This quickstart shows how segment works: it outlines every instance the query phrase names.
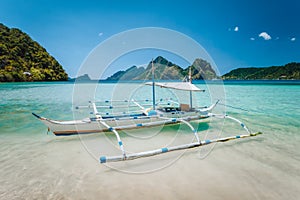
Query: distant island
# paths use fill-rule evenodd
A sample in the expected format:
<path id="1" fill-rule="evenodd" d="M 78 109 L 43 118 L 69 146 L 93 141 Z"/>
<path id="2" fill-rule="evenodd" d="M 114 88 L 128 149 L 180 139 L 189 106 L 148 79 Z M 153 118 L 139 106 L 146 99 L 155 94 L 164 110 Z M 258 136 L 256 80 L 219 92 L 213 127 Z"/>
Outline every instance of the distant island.
<path id="1" fill-rule="evenodd" d="M 15 28 L 11 28 L 11 29 L 0 23 L 0 82 L 13 82 L 36 81 L 64 81 L 68 80 L 68 75 L 63 68 L 46 50 L 41 45 L 34 41 L 25 33 L 20 30 Z"/>
<path id="2" fill-rule="evenodd" d="M 155 69 L 154 74 L 155 79 L 160 80 L 182 80 L 188 76 L 190 70 L 191 68 L 192 80 L 209 80 L 218 78 L 215 71 L 212 67 L 208 62 L 204 60 L 199 58 L 195 59 L 195 60 L 191 66 L 189 66 L 185 69 L 169 61 L 161 56 L 159 56 L 153 60 L 153 64 Z M 108 81 L 117 81 L 122 80 L 120 81 L 137 80 L 152 80 L 152 62 L 150 62 L 146 68 L 133 66 L 128 69 L 124 71 L 119 71 L 115 73 L 111 76 L 106 79 Z"/>
<path id="3" fill-rule="evenodd" d="M 202 59 L 198 58 L 193 62 L 193 64 L 185 69 L 175 64 L 160 56 L 159 56 L 153 61 L 155 69 L 155 79 L 162 80 L 183 80 L 188 74 L 191 67 L 192 79 L 195 80 L 212 80 L 216 79 L 231 80 L 300 80 L 300 63 L 293 62 L 287 64 L 283 66 L 276 66 L 256 68 L 257 67 L 245 68 L 241 68 L 235 69 L 221 76 L 217 76 L 214 70 L 208 62 Z M 108 81 L 113 81 L 146 80 L 151 80 L 152 76 L 151 68 L 151 61 L 146 68 L 133 66 L 124 71 L 119 71 L 115 73 L 111 76 L 106 79 Z"/>
<path id="4" fill-rule="evenodd" d="M 275 66 L 258 68 L 254 67 L 248 68 L 241 68 L 235 69 L 227 73 L 222 76 L 222 79 L 227 80 L 300 80 L 300 63 L 293 62 L 287 64 L 283 66 Z"/>

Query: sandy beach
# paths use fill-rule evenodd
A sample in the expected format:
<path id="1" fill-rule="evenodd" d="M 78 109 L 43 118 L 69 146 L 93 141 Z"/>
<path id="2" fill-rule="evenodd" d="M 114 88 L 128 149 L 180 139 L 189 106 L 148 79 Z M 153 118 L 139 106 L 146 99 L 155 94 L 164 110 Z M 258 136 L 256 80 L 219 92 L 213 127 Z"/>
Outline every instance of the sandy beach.
<path id="1" fill-rule="evenodd" d="M 264 135 L 257 138 L 218 144 L 208 156 L 201 160 L 199 150 L 189 150 L 179 159 L 169 166 L 151 173 L 134 174 L 121 172 L 100 164 L 88 154 L 78 139 L 62 141 L 51 136 L 45 136 L 42 142 L 38 141 L 40 136 L 33 139 L 27 139 L 21 141 L 23 148 L 19 148 L 17 143 L 12 143 L 5 149 L 1 148 L 1 182 L 0 199 L 7 199 L 128 199 L 237 199 L 297 199 L 299 188 L 298 158 L 289 157 L 281 153 L 281 151 L 269 152 L 274 150 L 265 147 L 264 142 L 268 138 Z M 113 165 L 129 171 L 133 168 L 134 164 L 121 163 Z M 142 165 L 147 165 L 147 161 L 137 161 Z M 4 138 L 1 138 L 2 142 L 11 143 Z M 152 162 L 159 162 L 160 157 Z"/>

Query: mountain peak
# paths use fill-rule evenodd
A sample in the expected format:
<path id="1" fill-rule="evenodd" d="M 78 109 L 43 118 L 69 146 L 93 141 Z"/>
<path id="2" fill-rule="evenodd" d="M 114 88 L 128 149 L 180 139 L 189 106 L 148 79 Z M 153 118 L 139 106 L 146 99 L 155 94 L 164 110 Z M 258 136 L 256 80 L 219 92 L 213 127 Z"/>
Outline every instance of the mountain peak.
<path id="1" fill-rule="evenodd" d="M 175 65 L 163 57 L 162 56 L 158 56 L 153 62 L 154 63 L 156 63 L 167 66 L 172 66 Z M 151 65 L 151 62 L 150 63 Z"/>
<path id="2" fill-rule="evenodd" d="M 209 80 L 217 78 L 217 77 L 216 73 L 212 67 L 209 62 L 200 58 L 196 58 L 192 65 L 185 70 L 189 70 L 189 68 L 191 68 L 192 74 L 192 78 L 195 80 Z"/>
<path id="3" fill-rule="evenodd" d="M 187 76 L 189 72 L 190 67 L 192 71 L 192 78 L 196 80 L 203 79 L 212 79 L 217 77 L 215 72 L 212 68 L 208 62 L 202 59 L 196 59 L 193 63 L 193 65 L 185 69 L 184 69 L 177 65 L 169 61 L 161 56 L 159 56 L 153 60 L 153 65 L 155 69 L 154 72 L 154 78 L 157 80 L 183 80 L 185 76 Z M 119 71 L 112 75 L 107 80 L 152 80 L 152 61 L 150 61 L 146 69 L 142 68 L 131 67 L 125 71 Z"/>

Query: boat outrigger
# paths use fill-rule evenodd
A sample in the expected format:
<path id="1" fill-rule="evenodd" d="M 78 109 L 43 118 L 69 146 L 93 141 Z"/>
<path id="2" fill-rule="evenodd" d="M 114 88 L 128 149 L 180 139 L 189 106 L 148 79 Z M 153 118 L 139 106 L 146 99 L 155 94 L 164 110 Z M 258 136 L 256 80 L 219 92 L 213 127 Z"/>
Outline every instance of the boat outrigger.
<path id="1" fill-rule="evenodd" d="M 237 119 L 227 115 L 219 114 L 214 114 L 212 111 L 218 103 L 218 101 L 207 107 L 199 107 L 193 106 L 192 92 L 205 92 L 191 82 L 191 72 L 189 76 L 189 81 L 183 82 L 169 82 L 165 83 L 159 82 L 154 82 L 154 77 L 152 81 L 145 84 L 152 86 L 152 100 L 148 100 L 140 101 L 132 99 L 130 100 L 122 100 L 92 101 L 86 106 L 77 106 L 76 109 L 89 108 L 93 110 L 94 117 L 79 120 L 65 121 L 58 121 L 45 118 L 33 113 L 32 114 L 40 120 L 57 136 L 77 134 L 102 132 L 105 131 L 114 132 L 122 154 L 118 156 L 100 156 L 100 163 L 129 160 L 135 159 L 143 157 L 147 157 L 172 151 L 187 149 L 218 142 L 224 142 L 229 140 L 254 136 L 262 133 L 259 132 L 255 133 L 251 133 L 244 123 Z M 177 123 L 184 123 L 190 128 L 195 137 L 196 142 L 170 147 L 166 147 L 154 150 L 137 153 L 127 153 L 125 150 L 124 145 L 118 132 L 120 130 L 132 129 L 156 126 L 168 124 L 175 124 Z M 228 118 L 238 123 L 247 133 L 247 134 L 208 140 L 201 141 L 198 136 L 198 132 L 192 125 L 190 121 L 202 119 L 211 117 Z M 190 100 L 189 104 L 181 104 L 171 99 L 161 99 L 157 100 L 155 97 L 155 87 L 159 87 L 186 91 L 190 93 Z M 116 109 L 124 106 L 125 105 L 114 106 L 113 103 L 125 103 L 128 108 L 137 108 L 139 109 L 128 113 L 123 112 L 119 113 L 99 112 L 98 107 L 104 111 Z"/>

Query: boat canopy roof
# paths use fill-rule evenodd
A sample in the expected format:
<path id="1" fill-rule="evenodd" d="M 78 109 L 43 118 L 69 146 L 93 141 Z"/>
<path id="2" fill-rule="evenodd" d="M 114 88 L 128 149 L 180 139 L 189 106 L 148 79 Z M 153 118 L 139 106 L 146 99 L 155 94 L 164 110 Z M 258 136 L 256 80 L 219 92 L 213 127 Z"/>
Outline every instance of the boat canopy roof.
<path id="1" fill-rule="evenodd" d="M 164 88 L 169 88 L 179 90 L 191 91 L 198 92 L 203 92 L 206 90 L 200 89 L 193 84 L 189 82 L 154 82 L 155 86 L 158 86 Z M 146 85 L 153 85 L 153 82 L 147 82 Z"/>

